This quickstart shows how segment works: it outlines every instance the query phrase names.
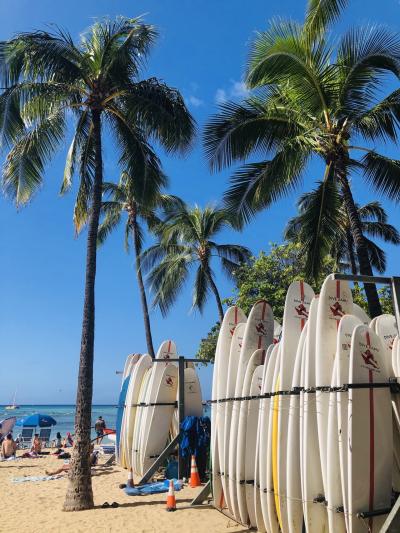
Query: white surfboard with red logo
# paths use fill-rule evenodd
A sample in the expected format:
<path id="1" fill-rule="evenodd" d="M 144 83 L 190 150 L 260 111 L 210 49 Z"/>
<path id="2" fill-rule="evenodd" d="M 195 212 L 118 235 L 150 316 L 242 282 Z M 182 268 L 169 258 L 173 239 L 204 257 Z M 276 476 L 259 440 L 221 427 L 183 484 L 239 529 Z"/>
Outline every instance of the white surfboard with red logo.
<path id="1" fill-rule="evenodd" d="M 374 330 L 377 335 L 381 338 L 386 349 L 387 356 L 386 361 L 388 372 L 391 373 L 392 361 L 392 349 L 394 340 L 398 333 L 397 325 L 396 320 L 394 316 L 390 314 L 384 314 L 377 317 L 374 326 Z"/>
<path id="2" fill-rule="evenodd" d="M 386 515 L 364 519 L 356 517 L 359 513 L 386 510 L 391 507 L 392 484 L 392 459 L 393 453 L 391 396 L 389 387 L 373 388 L 374 384 L 387 383 L 389 378 L 385 361 L 386 353 L 381 339 L 368 327 L 360 324 L 353 332 L 350 357 L 350 381 L 348 415 L 349 426 L 348 455 L 348 492 L 349 532 L 354 533 L 364 533 L 368 526 L 370 533 L 377 533 L 385 521 Z M 369 388 L 355 388 L 360 384 L 370 384 Z"/>
<path id="3" fill-rule="evenodd" d="M 203 417 L 203 411 L 201 387 L 197 372 L 195 367 L 191 366 L 184 369 L 184 417 L 190 416 Z M 175 408 L 171 426 L 171 434 L 172 438 L 176 437 L 179 431 L 179 417 L 178 408 Z M 176 401 L 178 406 L 179 398 L 179 389 L 177 392 Z"/>
<path id="4" fill-rule="evenodd" d="M 214 506 L 220 509 L 226 506 L 221 476 L 219 446 L 221 446 L 222 438 L 221 434 L 218 430 L 217 418 L 217 414 L 222 412 L 218 408 L 219 403 L 215 403 L 217 399 L 225 398 L 225 394 L 224 383 L 226 383 L 227 367 L 229 359 L 230 348 L 233 334 L 238 323 L 247 319 L 242 311 L 236 306 L 231 306 L 226 312 L 220 330 L 217 343 L 213 373 L 212 391 L 211 424 L 211 454 L 213 478 L 212 477 Z M 218 420 L 220 422 L 220 415 Z"/>
<path id="5" fill-rule="evenodd" d="M 229 479 L 228 475 L 229 469 L 229 458 L 230 432 L 232 415 L 233 399 L 222 404 L 224 408 L 223 419 L 219 419 L 221 424 L 218 428 L 218 432 L 222 437 L 223 446 L 221 447 L 223 451 L 223 457 L 220 463 L 221 467 L 221 475 L 222 485 L 224 492 L 226 504 L 231 513 L 232 506 L 230 502 Z M 236 380 L 238 364 L 243 343 L 243 339 L 246 325 L 244 321 L 236 326 L 232 339 L 230 349 L 228 370 L 226 379 L 225 398 L 233 398 L 235 395 Z"/>
<path id="6" fill-rule="evenodd" d="M 261 300 L 256 303 L 251 310 L 247 321 L 243 339 L 243 343 L 239 359 L 236 378 L 235 393 L 235 397 L 241 397 L 244 379 L 248 363 L 255 350 L 260 349 L 266 349 L 269 345 L 273 343 L 273 333 L 274 329 L 273 314 L 270 305 L 265 301 Z M 240 520 L 240 516 L 237 492 L 237 481 L 240 481 L 237 476 L 236 467 L 236 459 L 238 432 L 240 405 L 241 401 L 234 401 L 232 408 L 232 416 L 230 432 L 229 455 L 229 485 L 231 512 L 236 519 Z"/>
<path id="7" fill-rule="evenodd" d="M 301 468 L 302 472 L 303 512 L 307 532 L 312 533 L 315 529 L 323 533 L 328 532 L 328 524 L 325 506 L 319 503 L 314 503 L 314 500 L 323 494 L 323 488 L 319 446 L 318 439 L 316 400 L 315 388 L 316 382 L 315 362 L 316 356 L 316 326 L 319 300 L 317 295 L 311 302 L 308 321 L 306 345 L 306 358 L 304 365 L 303 420 L 302 436 L 303 440 L 302 449 Z"/>
<path id="8" fill-rule="evenodd" d="M 238 500 L 240 517 L 242 523 L 249 523 L 254 527 L 256 523 L 254 504 L 254 482 L 255 460 L 258 419 L 259 400 L 251 399 L 253 400 L 244 400 L 240 402 L 236 460 L 236 492 Z M 262 386 L 263 365 L 265 361 L 266 351 L 259 349 L 254 352 L 248 363 L 243 383 L 241 397 L 257 396 L 261 394 Z"/>
<path id="9" fill-rule="evenodd" d="M 334 510 L 341 506 L 344 506 L 344 520 L 347 521 L 347 481 L 348 477 L 347 458 L 348 428 L 347 412 L 348 410 L 348 391 L 336 392 L 337 428 L 337 439 L 339 459 L 339 464 L 338 466 L 336 456 L 331 454 L 335 451 L 333 446 L 330 451 L 328 444 L 328 455 L 332 455 L 331 463 L 328 466 L 328 491 L 327 495 L 328 507 L 328 514 L 331 513 L 330 520 L 331 524 L 338 518 L 333 516 Z M 351 341 L 354 329 L 358 326 L 362 324 L 362 319 L 354 315 L 345 315 L 339 322 L 337 338 L 336 367 L 336 386 L 341 386 L 349 384 L 349 373 Z M 330 424 L 335 423 L 334 418 L 328 422 Z M 330 432 L 334 433 L 333 425 Z"/>
<path id="10" fill-rule="evenodd" d="M 177 367 L 177 363 L 168 363 L 168 359 L 177 359 L 177 349 L 175 343 L 171 340 L 167 340 L 162 342 L 156 354 L 156 359 L 162 359 L 166 361 L 166 363 L 158 363 L 154 364 L 151 370 L 145 398 L 144 403 L 148 404 L 153 402 L 159 388 L 166 365 L 171 364 Z M 139 448 L 139 470 L 140 474 L 145 474 L 142 470 L 144 463 L 145 449 L 148 438 L 150 423 L 150 415 L 152 415 L 152 408 L 146 407 L 141 408 L 142 414 L 140 422 L 138 450 Z M 169 420 L 170 424 L 172 420 L 172 415 Z"/>
<path id="11" fill-rule="evenodd" d="M 293 373 L 292 386 L 292 392 L 290 399 L 288 422 L 287 457 L 287 499 L 288 525 L 290 533 L 301 533 L 303 522 L 302 494 L 301 485 L 300 441 L 300 398 L 301 376 L 304 348 L 307 336 L 307 332 L 308 324 L 306 323 L 301 333 L 297 349 Z"/>
<path id="12" fill-rule="evenodd" d="M 286 391 L 291 390 L 297 349 L 301 333 L 308 318 L 310 303 L 314 296 L 314 291 L 308 284 L 302 281 L 294 281 L 289 287 L 286 295 L 281 337 L 279 383 L 279 391 Z M 275 398 L 276 407 L 278 410 L 277 425 L 273 432 L 274 438 L 273 448 L 277 463 L 274 467 L 278 475 L 274 478 L 274 488 L 278 517 L 282 531 L 287 532 L 289 527 L 287 513 L 287 462 L 288 428 L 290 401 L 290 395 L 282 395 Z"/>
<path id="13" fill-rule="evenodd" d="M 319 299 L 316 334 L 316 400 L 318 435 L 322 476 L 325 498 L 327 487 L 327 444 L 329 401 L 329 393 L 317 389 L 320 387 L 330 387 L 337 344 L 337 332 L 340 320 L 345 314 L 352 314 L 353 308 L 352 294 L 347 281 L 333 280 L 330 275 L 323 283 Z"/>
<path id="14" fill-rule="evenodd" d="M 161 376 L 156 389 L 156 381 L 149 396 L 148 415 L 146 421 L 145 435 L 143 443 L 143 455 L 141 455 L 142 469 L 143 474 L 149 469 L 155 460 L 161 453 L 167 444 L 170 427 L 174 411 L 174 406 L 178 384 L 178 369 L 176 365 L 168 362 L 167 365 L 159 364 L 153 365 L 161 368 Z"/>
<path id="15" fill-rule="evenodd" d="M 371 320 L 370 318 L 364 310 L 363 308 L 362 308 L 357 304 L 353 302 L 353 315 L 360 319 L 363 324 L 365 325 L 369 325 Z"/>

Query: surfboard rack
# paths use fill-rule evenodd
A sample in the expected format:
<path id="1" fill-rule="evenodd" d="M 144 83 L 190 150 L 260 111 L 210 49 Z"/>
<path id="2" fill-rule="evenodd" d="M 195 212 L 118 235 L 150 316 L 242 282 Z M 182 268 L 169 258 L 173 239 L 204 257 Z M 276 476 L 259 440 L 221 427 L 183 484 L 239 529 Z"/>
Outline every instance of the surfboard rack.
<path id="1" fill-rule="evenodd" d="M 144 404 L 144 406 L 151 405 L 157 406 L 162 405 L 174 405 L 178 407 L 178 423 L 180 428 L 185 416 L 184 381 L 184 371 L 188 362 L 199 363 L 209 363 L 213 361 L 209 360 L 193 358 L 188 358 L 183 356 L 179 356 L 175 358 L 161 359 L 153 359 L 152 363 L 159 363 L 174 362 L 178 363 L 178 402 L 170 403 L 164 403 Z M 180 431 L 177 436 L 171 441 L 156 459 L 152 465 L 143 476 L 137 485 L 142 485 L 148 481 L 158 469 L 159 467 L 177 446 L 179 448 L 180 438 Z M 178 454 L 178 478 L 182 480 L 184 469 L 184 458 Z"/>
<path id="2" fill-rule="evenodd" d="M 370 511 L 365 511 L 357 513 L 357 518 L 366 519 L 378 516 L 386 515 L 390 513 L 391 509 L 392 508 L 387 508 L 383 509 L 379 509 Z"/>

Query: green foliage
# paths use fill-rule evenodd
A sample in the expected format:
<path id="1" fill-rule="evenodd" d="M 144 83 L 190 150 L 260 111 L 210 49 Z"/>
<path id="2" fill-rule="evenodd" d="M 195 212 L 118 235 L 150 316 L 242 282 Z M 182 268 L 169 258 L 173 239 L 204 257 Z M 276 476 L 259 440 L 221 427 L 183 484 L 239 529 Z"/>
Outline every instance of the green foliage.
<path id="1" fill-rule="evenodd" d="M 378 293 L 382 309 L 382 313 L 390 314 L 394 314 L 393 305 L 391 295 L 391 289 L 387 286 L 378 289 Z M 366 297 L 364 288 L 358 284 L 355 284 L 352 290 L 353 294 L 353 301 L 363 308 L 368 315 L 368 305 Z"/>
<path id="2" fill-rule="evenodd" d="M 247 313 L 255 302 L 261 298 L 266 299 L 272 307 L 275 316 L 279 321 L 282 319 L 286 294 L 289 284 L 296 280 L 306 280 L 317 292 L 326 276 L 334 271 L 334 260 L 326 255 L 321 273 L 315 282 L 308 277 L 305 272 L 305 258 L 300 246 L 292 243 L 282 245 L 272 244 L 270 253 L 261 252 L 258 257 L 252 259 L 251 264 L 240 267 L 236 273 L 236 284 L 235 295 L 229 299 L 229 303 L 235 303 Z"/>
<path id="3" fill-rule="evenodd" d="M 210 330 L 205 338 L 202 338 L 197 352 L 195 357 L 199 359 L 208 360 L 214 360 L 216 347 L 219 333 L 220 329 L 220 324 L 218 321 Z"/>

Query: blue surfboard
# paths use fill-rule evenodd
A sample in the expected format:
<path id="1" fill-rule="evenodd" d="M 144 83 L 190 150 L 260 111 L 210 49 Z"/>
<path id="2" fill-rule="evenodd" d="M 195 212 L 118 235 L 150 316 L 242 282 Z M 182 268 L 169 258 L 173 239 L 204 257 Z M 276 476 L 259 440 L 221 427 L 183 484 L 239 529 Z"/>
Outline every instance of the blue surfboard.
<path id="1" fill-rule="evenodd" d="M 125 407 L 126 397 L 130 379 L 130 376 L 125 378 L 122 386 L 119 397 L 116 424 L 116 454 L 118 459 L 120 455 L 120 443 L 121 429 L 124 411 Z"/>

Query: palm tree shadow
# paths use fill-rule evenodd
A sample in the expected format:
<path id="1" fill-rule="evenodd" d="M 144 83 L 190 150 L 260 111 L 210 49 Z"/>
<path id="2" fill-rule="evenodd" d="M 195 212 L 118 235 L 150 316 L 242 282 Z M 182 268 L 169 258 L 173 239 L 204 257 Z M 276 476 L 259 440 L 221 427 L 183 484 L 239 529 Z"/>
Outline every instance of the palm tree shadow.
<path id="1" fill-rule="evenodd" d="M 136 500 L 138 501 L 130 502 L 120 503 L 118 507 L 119 508 L 129 508 L 143 506 L 143 505 L 148 506 L 153 506 L 157 505 L 161 506 L 165 506 L 165 502 L 164 501 L 156 500 L 151 501 L 141 500 Z M 189 503 L 193 500 L 189 499 L 183 499 L 181 500 L 177 500 L 177 504 L 182 503 Z M 102 505 L 100 505 L 93 507 L 96 509 L 102 509 Z M 109 509 L 111 507 L 106 507 L 105 510 Z"/>

